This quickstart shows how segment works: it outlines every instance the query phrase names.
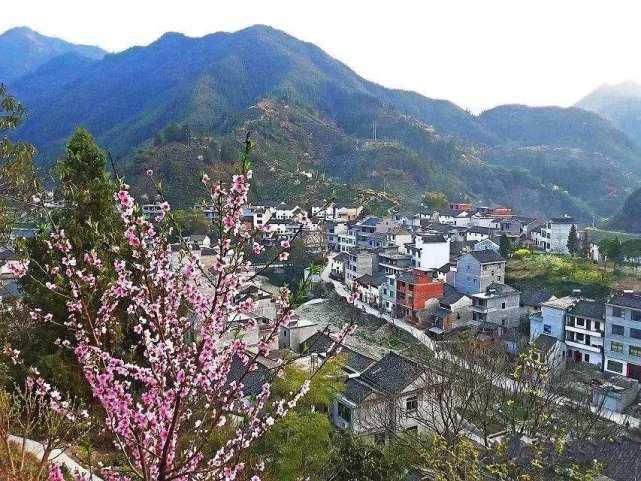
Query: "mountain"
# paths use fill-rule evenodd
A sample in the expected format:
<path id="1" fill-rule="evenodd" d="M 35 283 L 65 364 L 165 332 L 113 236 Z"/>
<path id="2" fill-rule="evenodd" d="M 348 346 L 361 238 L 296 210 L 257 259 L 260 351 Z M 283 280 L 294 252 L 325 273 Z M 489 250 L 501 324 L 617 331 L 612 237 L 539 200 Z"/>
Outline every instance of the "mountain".
<path id="1" fill-rule="evenodd" d="M 622 207 L 610 221 L 607 226 L 615 230 L 620 230 L 633 233 L 641 233 L 641 186 L 629 196 Z"/>
<path id="2" fill-rule="evenodd" d="M 18 136 L 37 144 L 43 165 L 51 164 L 76 125 L 86 126 L 113 154 L 117 164 L 138 180 L 148 165 L 163 175 L 174 201 L 187 205 L 197 196 L 187 186 L 202 170 L 224 169 L 237 152 L 246 131 L 251 130 L 257 145 L 255 156 L 264 180 L 260 190 L 265 197 L 305 197 L 310 184 L 301 177 L 303 173 L 347 195 L 361 187 L 394 193 L 402 204 L 417 205 L 422 191 L 441 190 L 451 197 L 487 203 L 506 203 L 532 215 L 557 215 L 565 213 L 584 219 L 612 214 L 641 179 L 641 151 L 608 121 L 580 109 L 540 108 L 503 106 L 475 116 L 448 101 L 428 98 L 413 92 L 389 89 L 367 80 L 314 45 L 299 40 L 271 27 L 256 26 L 232 33 L 219 32 L 196 39 L 169 32 L 148 46 L 131 48 L 95 61 L 72 52 L 52 59 L 12 83 L 13 92 L 26 106 L 30 114 Z M 284 179 L 292 180 L 292 193 L 283 193 Z"/>
<path id="3" fill-rule="evenodd" d="M 641 145 L 641 85 L 633 82 L 627 82 L 615 85 L 603 85 L 592 92 L 579 101 L 575 106 L 597 113 L 603 117 L 612 121 L 613 124 L 626 134 L 639 145 Z"/>
<path id="4" fill-rule="evenodd" d="M 42 65 L 60 55 L 72 53 L 94 60 L 101 59 L 106 54 L 103 50 L 97 47 L 73 44 L 60 39 L 42 35 L 26 27 L 17 27 L 9 30 L 0 35 L 0 82 L 10 84 L 15 80 L 33 71 Z"/>

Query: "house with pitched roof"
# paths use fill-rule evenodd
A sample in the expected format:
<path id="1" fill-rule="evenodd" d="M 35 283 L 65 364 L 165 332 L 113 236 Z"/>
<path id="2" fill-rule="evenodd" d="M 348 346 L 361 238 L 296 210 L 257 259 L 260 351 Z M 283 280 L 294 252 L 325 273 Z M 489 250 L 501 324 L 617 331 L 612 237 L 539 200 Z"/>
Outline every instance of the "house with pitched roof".
<path id="1" fill-rule="evenodd" d="M 458 259 L 454 286 L 457 291 L 470 295 L 485 292 L 490 284 L 496 283 L 500 284 L 504 283 L 505 275 L 505 267 L 506 263 L 505 259 L 496 252 L 490 249 L 479 251 L 472 251 L 462 256 Z"/>
<path id="2" fill-rule="evenodd" d="M 505 284 L 493 283 L 488 285 L 484 292 L 471 294 L 472 302 L 471 308 L 473 321 L 480 324 L 489 323 L 494 324 L 503 328 L 513 328 L 518 327 L 520 320 L 520 293 L 515 289 Z"/>
<path id="3" fill-rule="evenodd" d="M 333 422 L 339 429 L 349 430 L 358 435 L 366 436 L 379 443 L 385 443 L 392 434 L 408 431 L 421 432 L 427 428 L 420 422 L 421 414 L 425 408 L 424 394 L 426 387 L 423 370 L 414 362 L 394 352 L 390 352 L 358 374 L 350 377 L 346 380 L 345 390 L 338 398 L 330 414 Z"/>

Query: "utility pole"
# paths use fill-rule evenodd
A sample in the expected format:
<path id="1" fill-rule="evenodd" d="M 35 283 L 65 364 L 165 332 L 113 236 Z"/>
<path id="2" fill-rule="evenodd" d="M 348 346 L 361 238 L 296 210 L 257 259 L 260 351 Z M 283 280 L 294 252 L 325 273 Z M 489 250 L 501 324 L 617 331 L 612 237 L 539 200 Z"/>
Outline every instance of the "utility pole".
<path id="1" fill-rule="evenodd" d="M 377 129 L 376 122 L 374 119 L 373 124 L 373 138 L 375 142 L 377 139 Z"/>

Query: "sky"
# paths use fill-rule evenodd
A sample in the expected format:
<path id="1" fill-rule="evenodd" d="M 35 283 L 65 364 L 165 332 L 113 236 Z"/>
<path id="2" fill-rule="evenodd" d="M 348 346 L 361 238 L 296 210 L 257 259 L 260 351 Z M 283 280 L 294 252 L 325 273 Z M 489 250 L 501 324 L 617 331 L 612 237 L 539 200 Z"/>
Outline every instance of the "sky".
<path id="1" fill-rule="evenodd" d="M 617 0 L 402 0 L 388 1 L 366 0 L 297 0 L 208 0 L 100 0 L 3 0 L 0 12 L 0 32 L 12 27 L 26 25 L 46 35 L 57 36 L 76 43 L 94 44 L 113 52 L 135 45 L 148 45 L 166 31 L 178 31 L 190 36 L 200 36 L 218 31 L 233 31 L 255 24 L 266 24 L 283 30 L 303 40 L 313 42 L 366 78 L 389 87 L 413 90 L 430 97 L 447 99 L 476 112 L 501 104 L 516 103 L 531 105 L 571 105 L 599 85 L 641 80 L 641 63 L 639 59 L 641 2 Z"/>

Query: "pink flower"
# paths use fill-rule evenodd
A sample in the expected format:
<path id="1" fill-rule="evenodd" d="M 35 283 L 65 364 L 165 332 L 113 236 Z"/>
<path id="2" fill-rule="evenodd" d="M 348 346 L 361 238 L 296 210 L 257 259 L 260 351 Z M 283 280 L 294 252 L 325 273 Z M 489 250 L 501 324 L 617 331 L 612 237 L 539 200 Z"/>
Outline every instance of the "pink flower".
<path id="1" fill-rule="evenodd" d="M 146 170 L 145 174 L 148 178 L 149 177 L 153 176 L 154 172 L 152 169 L 147 169 L 149 170 Z"/>
<path id="2" fill-rule="evenodd" d="M 280 243 L 281 248 L 287 249 L 290 248 L 290 241 L 288 240 L 282 240 Z"/>
<path id="3" fill-rule="evenodd" d="M 59 464 L 51 464 L 48 475 L 48 481 L 65 481 Z"/>
<path id="4" fill-rule="evenodd" d="M 9 264 L 9 268 L 12 274 L 17 278 L 21 278 L 25 276 L 28 272 L 29 260 L 22 260 L 24 261 L 10 262 Z"/>

